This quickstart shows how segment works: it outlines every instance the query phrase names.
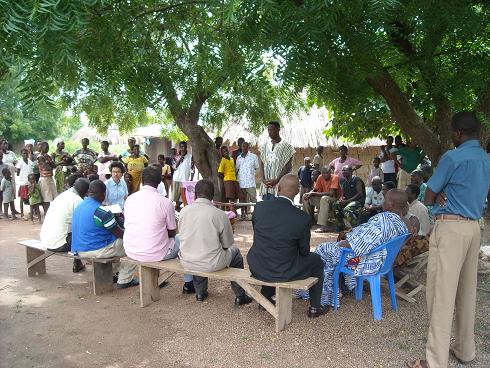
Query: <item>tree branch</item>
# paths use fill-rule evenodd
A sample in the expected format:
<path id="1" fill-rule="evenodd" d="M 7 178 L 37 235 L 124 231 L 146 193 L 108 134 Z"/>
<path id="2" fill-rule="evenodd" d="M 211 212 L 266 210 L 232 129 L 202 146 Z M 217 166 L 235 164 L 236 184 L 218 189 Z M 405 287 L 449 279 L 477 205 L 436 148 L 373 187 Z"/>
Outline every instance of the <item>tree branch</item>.
<path id="1" fill-rule="evenodd" d="M 141 12 L 134 17 L 135 20 L 144 16 L 155 13 L 159 13 L 166 12 L 175 8 L 182 6 L 197 4 L 205 4 L 208 2 L 204 0 L 195 0 L 193 1 L 187 1 L 168 5 L 154 8 L 147 10 Z"/>

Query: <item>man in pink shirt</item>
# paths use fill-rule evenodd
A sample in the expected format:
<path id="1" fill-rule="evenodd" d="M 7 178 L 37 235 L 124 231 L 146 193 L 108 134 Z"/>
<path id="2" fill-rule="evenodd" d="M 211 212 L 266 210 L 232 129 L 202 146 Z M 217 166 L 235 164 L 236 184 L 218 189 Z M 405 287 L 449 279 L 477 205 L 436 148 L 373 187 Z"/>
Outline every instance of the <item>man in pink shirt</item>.
<path id="1" fill-rule="evenodd" d="M 354 170 L 356 170 L 363 166 L 363 163 L 359 160 L 347 156 L 348 149 L 345 145 L 339 146 L 340 157 L 337 158 L 331 161 L 329 165 L 334 170 L 334 174 L 342 178 L 342 168 L 345 166 L 350 166 Z"/>
<path id="2" fill-rule="evenodd" d="M 125 229 L 123 243 L 127 256 L 133 259 L 144 262 L 151 262 L 172 259 L 178 257 L 180 242 L 176 232 L 175 210 L 171 201 L 157 192 L 157 188 L 161 181 L 161 167 L 157 165 L 151 165 L 143 170 L 142 176 L 143 188 L 126 199 L 124 211 L 125 219 L 124 223 Z M 183 293 L 193 293 L 194 289 L 191 276 L 184 275 L 184 282 Z"/>

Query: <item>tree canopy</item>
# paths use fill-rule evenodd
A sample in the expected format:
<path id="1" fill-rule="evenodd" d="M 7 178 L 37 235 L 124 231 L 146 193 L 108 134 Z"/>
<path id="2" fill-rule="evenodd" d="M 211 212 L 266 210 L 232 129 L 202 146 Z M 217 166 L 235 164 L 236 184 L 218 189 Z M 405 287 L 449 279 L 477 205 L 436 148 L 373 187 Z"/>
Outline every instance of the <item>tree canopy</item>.
<path id="1" fill-rule="evenodd" d="M 490 115 L 490 62 L 490 15 L 488 2 L 463 0 L 426 1 L 422 0 L 339 0 L 317 1 L 295 0 L 183 0 L 78 1 L 34 0 L 23 1 L 0 0 L 0 77 L 8 75 L 13 66 L 21 65 L 23 70 L 21 86 L 26 92 L 24 99 L 28 105 L 56 95 L 77 111 L 86 111 L 93 125 L 103 129 L 116 122 L 123 131 L 146 122 L 149 108 L 163 116 L 171 116 L 177 125 L 191 140 L 198 166 L 206 176 L 214 176 L 217 156 L 203 127 L 217 127 L 233 118 L 244 117 L 257 129 L 268 120 L 301 105 L 299 94 L 306 91 L 308 104 L 324 105 L 333 112 L 334 122 L 329 133 L 357 141 L 398 129 L 415 140 L 435 161 L 450 145 L 448 124 L 453 110 L 478 109 L 487 120 Z"/>
<path id="2" fill-rule="evenodd" d="M 38 140 L 49 140 L 54 138 L 59 134 L 68 134 L 69 131 L 75 129 L 81 124 L 79 120 L 64 116 L 64 109 L 56 104 L 46 104 L 42 103 L 33 108 L 26 106 L 21 89 L 19 87 L 19 78 L 8 78 L 0 79 L 0 137 L 7 139 L 11 143 L 17 142 L 26 138 Z"/>
<path id="3" fill-rule="evenodd" d="M 249 19 L 266 32 L 269 45 L 280 60 L 279 76 L 287 85 L 299 90 L 307 89 L 309 103 L 327 106 L 334 114 L 334 123 L 330 132 L 356 141 L 388 132 L 396 124 L 408 136 L 412 137 L 435 160 L 450 146 L 449 127 L 450 117 L 455 110 L 479 110 L 488 127 L 490 100 L 490 14 L 488 2 L 479 1 L 371 0 L 296 1 L 264 1 L 249 8 Z"/>

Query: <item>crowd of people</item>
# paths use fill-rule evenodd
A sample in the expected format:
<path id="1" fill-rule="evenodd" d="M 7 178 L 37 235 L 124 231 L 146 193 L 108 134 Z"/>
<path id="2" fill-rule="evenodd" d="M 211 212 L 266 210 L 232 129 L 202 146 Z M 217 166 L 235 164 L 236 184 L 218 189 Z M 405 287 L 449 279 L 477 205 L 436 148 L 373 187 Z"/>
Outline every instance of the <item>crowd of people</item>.
<path id="1" fill-rule="evenodd" d="M 400 136 L 388 138 L 374 159 L 366 182 L 355 173 L 364 163 L 348 156 L 348 147 L 341 146 L 337 158 L 328 163 L 324 161 L 323 147 L 318 147 L 312 161 L 308 156 L 296 174 L 291 174 L 295 149 L 280 137 L 280 124 L 273 120 L 267 127 L 269 138 L 256 155 L 250 151 L 250 144 L 240 137 L 237 149 L 231 152 L 219 136 L 214 141 L 219 158 L 216 178 L 199 180 L 194 186 L 195 200 L 181 209 L 183 183 L 193 179 L 194 161 L 185 141 L 166 158 L 162 153 L 153 164 L 131 137 L 128 148 L 120 157 L 110 152 L 108 142 L 102 142 L 99 154 L 90 149 L 88 139 L 82 139 L 82 148 L 71 155 L 65 151 L 62 140 L 55 141 L 56 151 L 50 155 L 48 142 L 39 142 L 33 152 L 34 141 L 26 141 L 19 162 L 5 140 L 0 141 L 1 192 L 4 218 L 16 218 L 15 197 L 19 196 L 21 217 L 24 213 L 23 205 L 30 204 L 31 221 L 34 215 L 41 219 L 40 205 L 45 216 L 40 235 L 41 241 L 48 249 L 58 252 L 70 251 L 83 257 L 102 258 L 127 255 L 136 260 L 148 262 L 179 258 L 184 268 L 191 271 L 210 272 L 229 267 L 244 268 L 243 256 L 234 243 L 233 229 L 225 212 L 215 206 L 215 187 L 222 188 L 224 199 L 229 202 L 242 201 L 242 219 L 252 220 L 253 244 L 246 258 L 252 275 L 261 280 L 275 282 L 317 277 L 319 281 L 307 291 L 297 293 L 297 297 L 310 300 L 307 316 L 314 318 L 324 315 L 333 303 L 333 272 L 339 261 L 342 247 L 352 248 L 354 255 L 347 260 L 359 276 L 377 273 L 386 258 L 386 250 L 367 256 L 374 248 L 400 235 L 413 234 L 394 262 L 399 267 L 419 253 L 429 251 L 427 298 L 430 319 L 426 358 L 410 362 L 411 367 L 442 367 L 447 365 L 453 308 L 456 304 L 456 337 L 453 353 L 459 359 L 470 362 L 475 356 L 473 329 L 475 308 L 476 266 L 480 235 L 478 220 L 482 215 L 490 183 L 490 159 L 477 140 L 480 124 L 474 113 L 457 113 L 452 120 L 452 135 L 455 148 L 442 156 L 434 175 L 429 174 L 424 153 L 410 141 L 403 143 Z M 182 292 L 195 295 L 199 303 L 209 297 L 207 278 L 184 274 Z M 127 288 L 140 283 L 133 277 L 135 265 L 121 263 L 114 271 L 114 280 L 118 288 Z M 338 241 L 321 243 L 314 252 L 310 251 L 311 229 L 318 233 L 340 231 Z M 231 282 L 237 306 L 249 304 L 252 300 L 238 284 Z M 274 304 L 274 288 L 264 286 L 260 292 Z M 345 288 L 352 289 L 355 285 L 354 278 L 345 277 Z M 73 271 L 78 272 L 85 267 L 80 260 L 74 260 Z M 262 201 L 257 203 L 257 175 L 260 181 L 258 191 Z M 299 204 L 294 202 L 299 193 Z"/>

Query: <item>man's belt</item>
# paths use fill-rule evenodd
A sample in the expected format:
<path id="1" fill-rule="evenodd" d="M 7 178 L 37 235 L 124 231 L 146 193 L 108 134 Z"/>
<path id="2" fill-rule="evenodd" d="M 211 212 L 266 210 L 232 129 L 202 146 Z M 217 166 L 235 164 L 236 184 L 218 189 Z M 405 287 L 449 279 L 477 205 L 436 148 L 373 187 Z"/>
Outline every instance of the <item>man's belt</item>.
<path id="1" fill-rule="evenodd" d="M 435 216 L 435 220 L 448 220 L 467 221 L 477 221 L 475 220 L 461 216 L 452 214 L 441 214 Z"/>

